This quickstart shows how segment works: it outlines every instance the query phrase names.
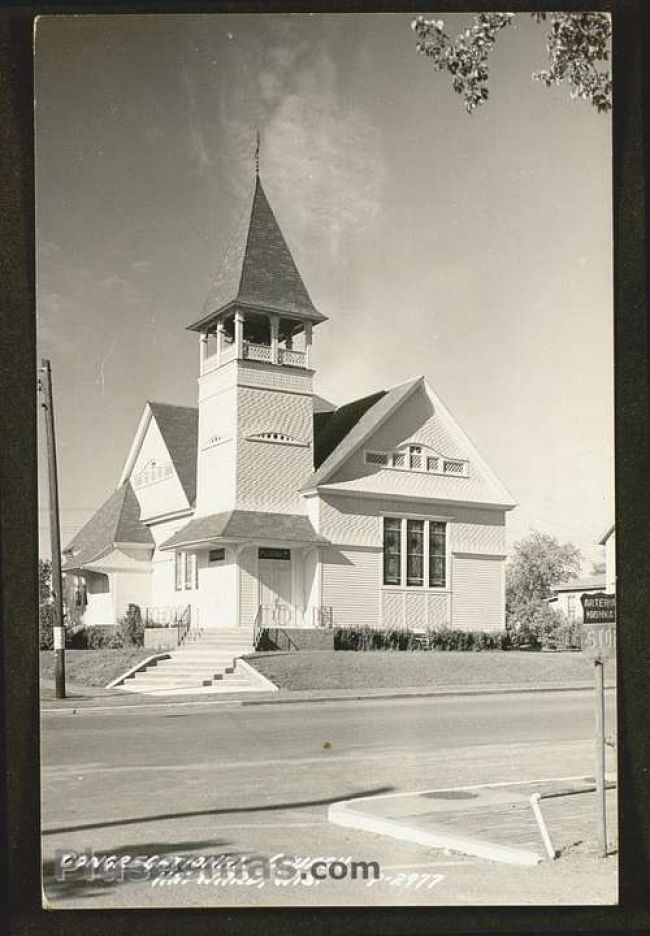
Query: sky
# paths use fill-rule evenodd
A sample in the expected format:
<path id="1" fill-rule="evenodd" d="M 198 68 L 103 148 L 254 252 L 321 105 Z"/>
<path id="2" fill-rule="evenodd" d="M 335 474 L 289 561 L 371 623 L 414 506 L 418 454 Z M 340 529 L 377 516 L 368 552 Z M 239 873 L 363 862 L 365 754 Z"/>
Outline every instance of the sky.
<path id="1" fill-rule="evenodd" d="M 199 316 L 225 250 L 253 191 L 255 132 L 261 135 L 261 178 L 314 304 L 330 319 L 313 332 L 316 392 L 339 404 L 423 373 L 519 503 L 507 520 L 508 549 L 535 528 L 581 547 L 587 573 L 599 552 L 595 544 L 613 519 L 613 369 L 611 120 L 562 88 L 547 89 L 530 76 L 545 63 L 545 28 L 521 13 L 500 36 L 490 59 L 489 103 L 469 117 L 446 76 L 417 54 L 409 14 L 264 14 L 40 16 L 36 27 L 35 72 L 38 354 L 52 361 L 59 470 L 62 538 L 64 545 L 115 488 L 146 400 L 197 405 L 198 337 L 184 328 Z M 49 555 L 46 483 L 41 471 L 40 555 Z M 455 35 L 471 17 L 434 14 Z"/>

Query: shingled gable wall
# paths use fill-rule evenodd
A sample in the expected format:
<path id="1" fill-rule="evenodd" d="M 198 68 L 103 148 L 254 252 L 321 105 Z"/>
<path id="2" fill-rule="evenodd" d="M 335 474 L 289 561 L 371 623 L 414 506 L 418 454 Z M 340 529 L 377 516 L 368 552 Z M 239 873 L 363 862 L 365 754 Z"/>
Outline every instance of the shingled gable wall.
<path id="1" fill-rule="evenodd" d="M 150 419 L 141 447 L 130 474 L 131 483 L 141 509 L 140 520 L 144 521 L 190 507 L 180 482 L 156 420 Z M 144 486 L 137 486 L 137 477 L 154 461 L 157 467 L 171 466 L 172 473 L 167 477 Z"/>
<path id="2" fill-rule="evenodd" d="M 437 414 L 424 388 L 415 391 L 326 482 L 334 487 L 321 489 L 319 496 L 308 499 L 309 509 L 319 532 L 333 543 L 323 552 L 322 603 L 334 607 L 337 621 L 342 624 L 393 627 L 430 627 L 449 626 L 467 629 L 497 630 L 504 627 L 504 606 L 505 509 L 474 505 L 470 502 L 503 497 L 473 458 L 472 450 L 455 434 L 445 414 Z M 383 516 L 447 518 L 448 571 L 446 589 L 383 587 Z M 365 450 L 391 451 L 408 442 L 427 444 L 441 454 L 470 460 L 470 478 L 453 478 L 367 466 L 364 457 Z M 376 496 L 364 496 L 364 490 Z"/>

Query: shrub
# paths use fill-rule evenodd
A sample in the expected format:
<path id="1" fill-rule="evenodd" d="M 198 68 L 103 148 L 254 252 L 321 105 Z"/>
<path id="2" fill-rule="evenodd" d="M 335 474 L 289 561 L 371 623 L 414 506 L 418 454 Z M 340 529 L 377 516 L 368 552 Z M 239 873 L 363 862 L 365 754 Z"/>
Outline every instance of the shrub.
<path id="1" fill-rule="evenodd" d="M 39 650 L 49 650 L 53 649 L 53 627 L 54 611 L 52 603 L 41 603 L 39 609 Z"/>
<path id="2" fill-rule="evenodd" d="M 126 616 L 119 622 L 118 626 L 117 635 L 121 641 L 120 646 L 127 647 L 142 647 L 144 644 L 144 624 L 139 606 L 133 604 L 129 604 Z"/>
<path id="3" fill-rule="evenodd" d="M 466 631 L 444 627 L 427 632 L 428 646 L 424 645 L 419 635 L 407 630 L 392 630 L 382 631 L 365 628 L 344 627 L 336 629 L 334 637 L 334 650 L 347 650 L 356 651 L 393 649 L 401 651 L 426 649 L 448 651 L 465 651 L 510 650 L 514 646 L 511 636 L 505 631 L 496 632 Z"/>
<path id="4" fill-rule="evenodd" d="M 538 599 L 533 599 L 522 603 L 510 610 L 508 624 L 510 633 L 519 645 L 527 645 L 536 650 L 547 649 L 579 649 L 581 628 L 579 624 L 569 622 L 564 614 L 552 607 L 548 602 Z"/>

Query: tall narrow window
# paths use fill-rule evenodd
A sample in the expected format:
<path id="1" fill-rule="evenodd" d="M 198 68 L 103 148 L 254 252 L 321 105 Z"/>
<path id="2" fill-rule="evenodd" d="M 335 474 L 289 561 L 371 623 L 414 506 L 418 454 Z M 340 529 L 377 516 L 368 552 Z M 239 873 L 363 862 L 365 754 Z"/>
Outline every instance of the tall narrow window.
<path id="1" fill-rule="evenodd" d="M 183 587 L 183 563 L 184 553 L 180 552 L 175 552 L 175 589 L 180 591 Z"/>
<path id="2" fill-rule="evenodd" d="M 407 586 L 422 586 L 424 582 L 424 520 L 407 520 Z"/>
<path id="3" fill-rule="evenodd" d="M 409 446 L 409 467 L 413 470 L 419 470 L 422 466 L 422 450 L 420 446 Z"/>
<path id="4" fill-rule="evenodd" d="M 397 518 L 387 518 L 384 518 L 384 558 L 383 581 L 385 585 L 401 585 L 401 520 Z"/>
<path id="5" fill-rule="evenodd" d="M 446 587 L 446 523 L 437 521 L 430 521 L 429 528 L 429 587 Z"/>

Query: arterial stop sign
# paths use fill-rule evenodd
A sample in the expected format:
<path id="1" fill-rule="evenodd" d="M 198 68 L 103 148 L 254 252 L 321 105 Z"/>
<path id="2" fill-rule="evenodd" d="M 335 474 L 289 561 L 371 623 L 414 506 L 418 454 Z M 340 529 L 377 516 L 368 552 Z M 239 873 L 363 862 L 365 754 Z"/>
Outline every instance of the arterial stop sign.
<path id="1" fill-rule="evenodd" d="M 616 633 L 615 629 L 616 613 L 615 594 L 600 593 L 589 595 L 585 594 L 580 597 L 583 608 L 583 630 L 581 646 L 582 651 L 592 660 L 601 662 L 614 656 L 616 648 Z"/>

